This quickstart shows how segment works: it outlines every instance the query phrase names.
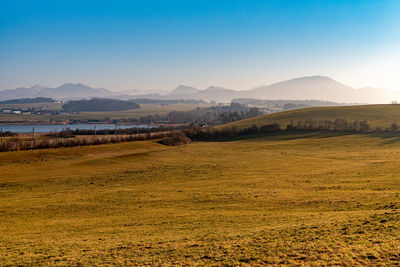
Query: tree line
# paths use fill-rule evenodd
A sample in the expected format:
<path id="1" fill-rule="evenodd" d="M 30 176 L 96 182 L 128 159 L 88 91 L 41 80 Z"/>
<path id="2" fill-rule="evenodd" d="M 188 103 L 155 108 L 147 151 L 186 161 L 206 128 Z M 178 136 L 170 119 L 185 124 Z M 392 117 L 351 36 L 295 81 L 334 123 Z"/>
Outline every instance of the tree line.
<path id="1" fill-rule="evenodd" d="M 137 119 L 131 119 L 128 121 L 141 124 L 158 123 L 168 123 L 191 124 L 198 125 L 203 124 L 212 125 L 223 124 L 232 122 L 253 117 L 258 116 L 263 114 L 260 109 L 243 105 L 236 103 L 231 103 L 230 105 L 224 106 L 215 106 L 208 108 L 202 109 L 198 108 L 194 110 L 188 111 L 173 111 L 168 113 L 164 115 L 150 115 L 141 117 Z"/>
<path id="2" fill-rule="evenodd" d="M 37 97 L 35 98 L 28 98 L 12 99 L 1 101 L 0 100 L 0 104 L 23 104 L 40 103 L 51 102 L 55 102 L 55 100 L 51 98 L 41 97 Z"/>
<path id="3" fill-rule="evenodd" d="M 313 119 L 299 120 L 295 122 L 292 120 L 287 126 L 287 130 L 307 130 L 328 131 L 334 131 L 357 132 L 368 132 L 372 129 L 366 120 L 356 120 L 352 121 L 345 119 L 338 119 L 340 118 L 334 120 L 324 119 L 317 120 Z"/>
<path id="4" fill-rule="evenodd" d="M 74 112 L 95 111 L 118 111 L 134 109 L 139 109 L 140 105 L 132 101 L 126 101 L 114 99 L 93 98 L 89 100 L 77 100 L 73 101 L 73 100 L 69 101 L 62 106 L 63 110 L 70 113 Z"/>
<path id="5" fill-rule="evenodd" d="M 283 129 L 279 123 L 266 124 L 261 126 L 253 125 L 249 127 L 239 129 L 235 126 L 218 128 L 213 127 L 203 128 L 196 126 L 184 130 L 186 136 L 193 140 L 210 140 L 218 138 L 223 138 L 241 136 L 255 134 L 260 134 L 281 132 L 302 131 L 327 131 L 338 132 L 361 133 L 386 132 L 396 132 L 400 130 L 400 126 L 396 123 L 392 123 L 390 127 L 385 128 L 381 127 L 372 128 L 366 120 L 355 120 L 353 121 L 345 119 L 340 119 L 330 120 L 326 119 L 320 120 L 307 119 L 305 120 L 291 121 Z"/>

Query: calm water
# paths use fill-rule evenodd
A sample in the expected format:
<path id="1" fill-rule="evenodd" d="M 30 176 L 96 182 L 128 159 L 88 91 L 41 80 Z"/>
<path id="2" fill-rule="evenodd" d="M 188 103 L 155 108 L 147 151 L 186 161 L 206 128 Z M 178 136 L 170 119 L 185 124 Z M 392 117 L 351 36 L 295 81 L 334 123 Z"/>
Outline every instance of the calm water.
<path id="1" fill-rule="evenodd" d="M 108 129 L 110 130 L 115 129 L 115 124 L 66 124 L 68 125 L 60 124 L 51 124 L 25 125 L 5 124 L 0 126 L 0 130 L 1 128 L 3 132 L 10 131 L 16 133 L 31 133 L 34 127 L 36 133 L 44 133 L 54 131 L 58 132 L 64 130 L 67 126 L 72 130 L 80 129 L 87 130 L 94 130 L 94 127 L 96 127 L 96 130 L 103 130 Z M 136 128 L 136 127 L 143 128 L 153 128 L 158 126 L 146 125 L 117 125 L 117 129 Z"/>

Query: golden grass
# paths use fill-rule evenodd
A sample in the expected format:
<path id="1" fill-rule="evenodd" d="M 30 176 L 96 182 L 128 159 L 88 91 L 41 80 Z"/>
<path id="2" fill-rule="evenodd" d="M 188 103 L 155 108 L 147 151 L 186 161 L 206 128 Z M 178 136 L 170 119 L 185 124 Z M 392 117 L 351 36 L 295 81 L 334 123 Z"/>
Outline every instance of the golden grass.
<path id="1" fill-rule="evenodd" d="M 234 125 L 239 129 L 251 127 L 253 125 L 261 126 L 267 124 L 278 123 L 285 128 L 290 122 L 292 119 L 296 124 L 296 121 L 310 119 L 317 120 L 321 120 L 325 119 L 334 121 L 336 119 L 347 119 L 348 121 L 363 120 L 367 120 L 370 125 L 374 128 L 379 127 L 385 128 L 390 127 L 392 123 L 400 124 L 400 105 L 389 104 L 381 105 L 368 105 L 348 106 L 318 107 L 299 109 L 265 115 L 251 118 L 235 122 L 221 126 L 219 127 L 229 127 Z"/>
<path id="2" fill-rule="evenodd" d="M 72 265 L 141 265 L 145 264 L 234 265 L 261 264 L 311 265 L 337 264 L 357 265 L 400 264 L 400 185 L 399 178 L 400 138 L 388 135 L 335 135 L 327 133 L 285 133 L 219 142 L 201 142 L 178 147 L 167 147 L 151 141 L 95 146 L 4 153 L 0 153 L 0 228 L 2 238 L 0 260 L 1 265 L 42 265 L 49 264 Z"/>

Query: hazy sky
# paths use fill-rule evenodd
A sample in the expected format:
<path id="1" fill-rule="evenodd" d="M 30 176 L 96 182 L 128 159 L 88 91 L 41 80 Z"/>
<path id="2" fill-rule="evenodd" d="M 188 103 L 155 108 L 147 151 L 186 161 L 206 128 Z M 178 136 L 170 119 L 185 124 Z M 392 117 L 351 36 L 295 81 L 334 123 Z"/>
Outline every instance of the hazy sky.
<path id="1" fill-rule="evenodd" d="M 172 89 L 181 84 L 203 88 L 213 85 L 240 90 L 301 76 L 324 75 L 354 87 L 370 86 L 400 89 L 400 1 L 368 0 L 334 1 L 258 0 L 219 0 L 111 1 L 59 0 L 39 1 L 0 0 L 0 90 L 37 84 L 55 86 L 67 82 L 81 82 L 94 87 L 103 87 L 115 90 L 130 89 Z"/>

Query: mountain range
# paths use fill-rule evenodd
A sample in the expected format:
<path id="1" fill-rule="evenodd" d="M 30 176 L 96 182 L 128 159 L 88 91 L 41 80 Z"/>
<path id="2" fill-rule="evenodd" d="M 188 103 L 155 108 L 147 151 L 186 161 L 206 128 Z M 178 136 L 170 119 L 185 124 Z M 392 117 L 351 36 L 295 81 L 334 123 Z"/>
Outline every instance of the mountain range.
<path id="1" fill-rule="evenodd" d="M 229 102 L 235 98 L 279 99 L 308 100 L 321 100 L 332 101 L 342 103 L 389 103 L 400 98 L 399 92 L 383 89 L 368 87 L 356 89 L 345 85 L 328 77 L 320 76 L 309 76 L 258 87 L 243 91 L 238 91 L 220 87 L 211 86 L 203 90 L 188 86 L 182 85 L 170 92 L 166 91 L 151 92 L 143 90 L 130 90 L 117 92 L 102 88 L 92 88 L 80 83 L 75 84 L 71 83 L 67 83 L 55 88 L 37 85 L 29 88 L 19 88 L 0 91 L 0 100 L 40 97 L 49 97 L 60 100 L 77 99 L 97 97 L 125 99 L 141 98 L 158 99 L 191 99 L 222 102 Z"/>

